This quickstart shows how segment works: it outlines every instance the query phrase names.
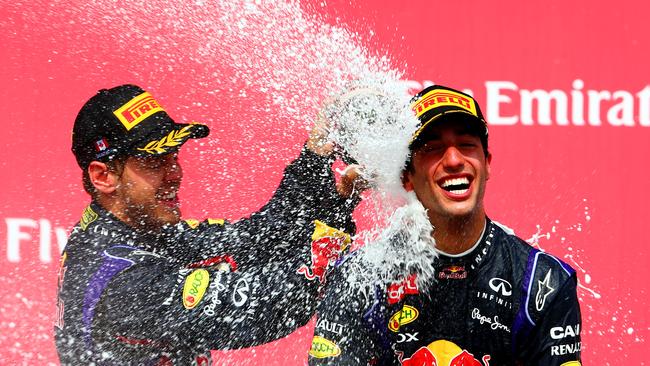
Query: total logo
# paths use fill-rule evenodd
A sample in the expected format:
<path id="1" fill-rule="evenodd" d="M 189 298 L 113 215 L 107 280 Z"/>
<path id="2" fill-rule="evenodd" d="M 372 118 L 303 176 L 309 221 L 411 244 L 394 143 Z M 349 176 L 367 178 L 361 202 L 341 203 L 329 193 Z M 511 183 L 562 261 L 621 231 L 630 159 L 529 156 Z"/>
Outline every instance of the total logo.
<path id="1" fill-rule="evenodd" d="M 489 360 L 492 358 L 488 355 L 484 355 L 480 361 L 475 358 L 474 355 L 462 349 L 454 343 L 446 340 L 438 340 L 431 343 L 427 346 L 419 349 L 409 358 L 402 360 L 402 366 L 489 366 Z"/>

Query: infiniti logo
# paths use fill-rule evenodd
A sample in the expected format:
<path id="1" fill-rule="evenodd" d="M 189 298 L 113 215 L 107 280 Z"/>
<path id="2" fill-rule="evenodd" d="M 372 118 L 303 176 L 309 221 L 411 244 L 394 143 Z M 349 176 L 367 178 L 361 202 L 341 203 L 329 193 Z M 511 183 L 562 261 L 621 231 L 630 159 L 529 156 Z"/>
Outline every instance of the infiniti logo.
<path id="1" fill-rule="evenodd" d="M 489 281 L 489 285 L 492 290 L 502 295 L 503 296 L 510 296 L 512 293 L 512 288 L 511 284 L 507 281 L 503 279 L 499 278 L 493 278 Z"/>
<path id="2" fill-rule="evenodd" d="M 241 307 L 248 300 L 249 286 L 248 282 L 244 279 L 241 279 L 236 282 L 232 297 L 233 304 L 237 307 Z"/>

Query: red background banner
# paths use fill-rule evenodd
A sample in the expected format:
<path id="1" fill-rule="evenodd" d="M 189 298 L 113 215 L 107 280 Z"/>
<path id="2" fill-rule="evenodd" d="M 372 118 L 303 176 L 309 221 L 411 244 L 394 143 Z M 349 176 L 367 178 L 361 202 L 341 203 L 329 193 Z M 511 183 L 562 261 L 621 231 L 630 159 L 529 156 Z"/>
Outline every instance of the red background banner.
<path id="1" fill-rule="evenodd" d="M 73 1 L 0 5 L 0 96 L 2 189 L 0 193 L 0 364 L 57 364 L 53 338 L 58 250 L 89 200 L 81 188 L 81 174 L 69 149 L 72 124 L 79 108 L 97 89 L 135 82 L 149 90 L 180 123 L 198 119 L 213 128 L 208 143 L 190 143 L 181 155 L 185 176 L 181 197 L 185 216 L 237 219 L 258 209 L 273 193 L 286 163 L 296 156 L 306 136 L 304 125 L 318 108 L 308 102 L 323 95 L 323 85 L 337 76 L 322 68 L 300 67 L 311 55 L 329 50 L 310 47 L 305 54 L 292 32 L 275 39 L 246 33 L 251 20 L 271 28 L 303 21 L 348 29 L 371 54 L 388 55 L 395 66 L 406 69 L 404 76 L 415 88 L 432 82 L 472 90 L 491 125 L 492 174 L 486 197 L 489 216 L 574 266 L 578 271 L 583 319 L 583 364 L 645 364 L 644 349 L 648 331 L 649 248 L 644 241 L 645 210 L 650 201 L 647 158 L 650 154 L 650 78 L 648 74 L 650 35 L 646 21 L 650 6 L 642 2 L 624 1 L 615 3 L 547 1 L 543 2 L 503 1 L 496 5 L 489 2 L 365 1 L 311 1 L 280 11 L 251 2 L 215 6 L 132 1 L 118 5 L 107 1 L 91 5 Z M 304 365 L 313 323 L 284 339 L 255 349 L 215 353 L 224 365 Z M 239 14 L 260 7 L 260 16 L 241 24 Z M 241 33 L 220 29 L 214 19 L 239 27 Z M 266 62 L 296 58 L 295 66 Z"/>

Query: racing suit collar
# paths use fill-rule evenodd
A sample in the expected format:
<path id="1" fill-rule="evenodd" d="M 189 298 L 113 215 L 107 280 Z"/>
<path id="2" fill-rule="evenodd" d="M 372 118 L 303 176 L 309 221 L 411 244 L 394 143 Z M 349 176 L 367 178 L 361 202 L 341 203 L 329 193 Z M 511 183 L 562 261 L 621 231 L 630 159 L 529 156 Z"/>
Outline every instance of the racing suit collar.
<path id="1" fill-rule="evenodd" d="M 486 217 L 483 228 L 481 234 L 476 242 L 472 247 L 465 251 L 461 253 L 457 254 L 449 254 L 445 252 L 441 251 L 436 248 L 434 248 L 435 250 L 440 256 L 452 258 L 461 258 L 472 253 L 481 243 L 483 241 L 488 221 L 488 218 Z"/>

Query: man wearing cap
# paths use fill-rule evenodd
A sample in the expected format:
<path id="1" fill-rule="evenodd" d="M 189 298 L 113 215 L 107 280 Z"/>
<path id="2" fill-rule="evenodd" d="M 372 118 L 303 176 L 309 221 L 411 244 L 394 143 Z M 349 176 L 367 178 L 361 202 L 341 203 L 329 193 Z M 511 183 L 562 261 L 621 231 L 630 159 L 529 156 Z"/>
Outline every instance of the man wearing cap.
<path id="1" fill-rule="evenodd" d="M 65 365 L 210 365 L 210 349 L 227 349 L 253 346 L 284 336 L 307 322 L 313 313 L 319 286 L 323 283 L 325 270 L 350 241 L 349 236 L 354 230 L 351 213 L 359 198 L 352 195 L 353 172 L 345 177 L 335 186 L 331 168 L 332 144 L 323 140 L 323 128 L 313 128 L 310 139 L 298 158 L 286 168 L 283 179 L 275 194 L 265 206 L 248 218 L 232 223 L 221 220 L 181 221 L 177 194 L 183 174 L 176 153 L 188 139 L 206 137 L 210 131 L 203 124 L 176 124 L 151 94 L 134 85 L 123 85 L 101 90 L 82 107 L 74 123 L 72 150 L 83 173 L 83 186 L 93 199 L 73 230 L 61 258 L 55 336 L 61 363 Z"/>
<path id="2" fill-rule="evenodd" d="M 422 273 L 404 273 L 401 281 L 385 283 L 375 282 L 366 293 L 354 292 L 348 279 L 364 258 L 356 252 L 348 255 L 329 278 L 329 287 L 318 309 L 319 318 L 309 355 L 309 365 L 385 365 L 428 366 L 549 365 L 580 366 L 580 311 L 576 291 L 577 281 L 575 271 L 560 260 L 527 244 L 510 230 L 487 217 L 483 202 L 492 157 L 488 149 L 487 126 L 477 103 L 471 96 L 445 86 L 430 86 L 413 97 L 411 107 L 421 122 L 410 143 L 411 157 L 403 173 L 403 187 L 414 194 L 427 211 L 438 256 L 433 263 L 435 279 L 421 284 Z"/>

